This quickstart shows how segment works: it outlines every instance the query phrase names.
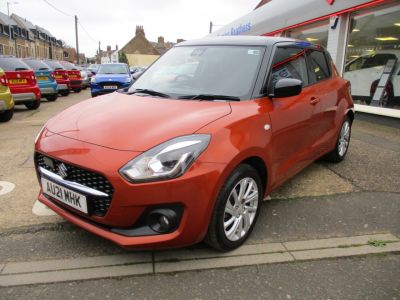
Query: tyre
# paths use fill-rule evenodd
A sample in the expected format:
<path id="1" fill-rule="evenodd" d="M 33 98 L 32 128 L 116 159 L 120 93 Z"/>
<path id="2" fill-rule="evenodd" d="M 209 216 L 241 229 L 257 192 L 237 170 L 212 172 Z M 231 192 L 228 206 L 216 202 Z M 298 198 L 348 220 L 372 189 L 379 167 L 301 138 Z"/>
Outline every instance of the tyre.
<path id="1" fill-rule="evenodd" d="M 82 89 L 83 88 L 75 88 L 72 90 L 76 93 L 80 93 Z"/>
<path id="2" fill-rule="evenodd" d="M 30 110 L 35 110 L 39 108 L 40 106 L 40 101 L 36 101 L 36 100 L 29 103 L 26 103 L 25 106 Z"/>
<path id="3" fill-rule="evenodd" d="M 58 94 L 51 94 L 53 95 L 49 95 L 45 96 L 46 99 L 51 102 L 56 101 L 58 97 Z"/>
<path id="4" fill-rule="evenodd" d="M 68 96 L 70 93 L 70 91 L 68 90 L 63 90 L 59 92 L 61 96 Z"/>
<path id="5" fill-rule="evenodd" d="M 258 172 L 252 167 L 246 164 L 241 164 L 234 170 L 225 183 L 219 193 L 210 222 L 205 242 L 212 247 L 220 251 L 229 251 L 238 247 L 244 243 L 251 233 L 258 217 L 263 195 L 263 186 Z"/>
<path id="6" fill-rule="evenodd" d="M 14 112 L 14 108 L 13 108 L 9 110 L 7 110 L 0 112 L 0 122 L 8 122 L 13 116 Z"/>
<path id="7" fill-rule="evenodd" d="M 324 157 L 326 161 L 334 163 L 338 163 L 342 161 L 345 157 L 347 153 L 350 141 L 351 135 L 351 128 L 352 122 L 349 116 L 346 116 L 342 124 L 336 143 L 335 148 Z"/>

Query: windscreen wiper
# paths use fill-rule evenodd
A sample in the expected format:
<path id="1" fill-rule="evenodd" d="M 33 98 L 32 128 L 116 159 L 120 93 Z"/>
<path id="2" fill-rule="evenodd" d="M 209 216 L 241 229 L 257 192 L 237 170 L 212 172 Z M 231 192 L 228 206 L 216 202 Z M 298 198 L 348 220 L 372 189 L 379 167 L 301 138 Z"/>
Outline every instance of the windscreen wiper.
<path id="1" fill-rule="evenodd" d="M 240 99 L 239 97 L 224 95 L 205 94 L 199 94 L 195 95 L 187 95 L 179 97 L 179 99 L 183 99 L 198 100 L 202 101 L 203 100 L 225 100 L 240 101 Z"/>
<path id="2" fill-rule="evenodd" d="M 157 96 L 165 98 L 172 98 L 167 94 L 163 93 L 150 89 L 135 89 L 134 91 L 127 93 L 130 95 L 138 93 L 148 94 L 150 95 Z"/>

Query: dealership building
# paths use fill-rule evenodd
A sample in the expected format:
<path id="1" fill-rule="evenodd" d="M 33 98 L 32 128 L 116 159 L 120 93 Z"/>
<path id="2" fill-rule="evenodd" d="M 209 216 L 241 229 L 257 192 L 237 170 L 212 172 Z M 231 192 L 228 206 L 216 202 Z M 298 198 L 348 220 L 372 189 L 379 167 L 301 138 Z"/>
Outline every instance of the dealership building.
<path id="1" fill-rule="evenodd" d="M 254 11 L 213 32 L 212 35 L 254 35 L 290 37 L 321 45 L 328 49 L 340 73 L 351 82 L 356 111 L 400 118 L 400 0 L 377 0 L 373 1 L 353 0 L 262 0 Z"/>

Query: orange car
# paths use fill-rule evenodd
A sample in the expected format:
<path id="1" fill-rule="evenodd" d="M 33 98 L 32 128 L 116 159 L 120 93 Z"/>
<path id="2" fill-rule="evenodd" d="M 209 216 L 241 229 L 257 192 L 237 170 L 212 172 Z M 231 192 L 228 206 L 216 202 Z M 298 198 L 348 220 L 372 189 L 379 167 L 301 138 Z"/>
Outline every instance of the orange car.
<path id="1" fill-rule="evenodd" d="M 348 82 L 339 76 L 328 53 L 322 47 L 291 39 L 260 37 L 217 37 L 182 43 L 170 50 L 143 73 L 131 87 L 72 106 L 49 121 L 39 133 L 35 147 L 35 161 L 41 189 L 38 199 L 70 222 L 127 248 L 146 249 L 179 247 L 194 244 L 203 240 L 217 249 L 225 251 L 238 247 L 248 238 L 256 222 L 263 198 L 291 177 L 320 157 L 336 162 L 343 160 L 348 149 L 354 112 Z"/>

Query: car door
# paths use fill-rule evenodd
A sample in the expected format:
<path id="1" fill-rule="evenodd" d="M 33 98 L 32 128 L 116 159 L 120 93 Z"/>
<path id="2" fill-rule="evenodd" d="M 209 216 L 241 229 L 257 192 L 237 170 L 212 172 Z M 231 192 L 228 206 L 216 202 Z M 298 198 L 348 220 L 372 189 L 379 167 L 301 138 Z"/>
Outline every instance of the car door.
<path id="1" fill-rule="evenodd" d="M 338 91 L 343 87 L 343 81 L 337 76 L 333 76 L 332 67 L 332 63 L 329 56 L 321 49 L 307 49 L 306 53 L 307 63 L 309 70 L 309 77 L 310 83 L 309 87 L 312 91 L 313 95 L 313 101 L 312 101 L 316 108 L 314 117 L 314 121 L 313 136 L 314 140 L 310 141 L 310 152 L 313 156 L 313 159 L 317 159 L 321 153 L 326 153 L 336 135 L 337 127 L 335 123 L 338 106 L 340 102 Z"/>
<path id="2" fill-rule="evenodd" d="M 315 118 L 318 108 L 313 102 L 313 89 L 309 87 L 309 80 L 304 48 L 289 46 L 278 46 L 274 51 L 268 90 L 272 91 L 277 81 L 282 78 L 294 78 L 303 81 L 303 87 L 302 91 L 299 95 L 285 98 L 272 98 L 272 108 L 270 112 L 270 116 L 272 127 L 272 136 L 271 143 L 268 150 L 272 161 L 272 170 L 275 180 L 274 185 L 278 185 L 283 181 L 290 177 L 310 162 L 309 146 L 316 137 L 314 129 L 316 123 Z"/>

